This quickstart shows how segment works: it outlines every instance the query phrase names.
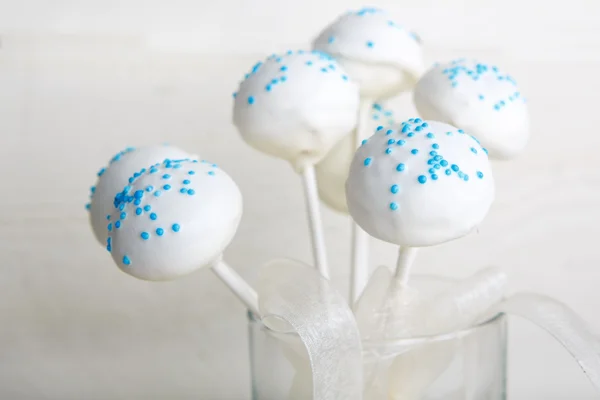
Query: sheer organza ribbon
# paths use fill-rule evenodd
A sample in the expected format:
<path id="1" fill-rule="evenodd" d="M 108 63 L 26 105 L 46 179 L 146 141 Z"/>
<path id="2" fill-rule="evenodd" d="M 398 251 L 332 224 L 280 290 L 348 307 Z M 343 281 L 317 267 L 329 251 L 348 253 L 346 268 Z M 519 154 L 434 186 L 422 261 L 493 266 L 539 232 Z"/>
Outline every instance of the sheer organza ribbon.
<path id="1" fill-rule="evenodd" d="M 331 286 L 330 282 L 321 277 L 314 268 L 296 261 L 284 259 L 270 262 L 261 269 L 259 289 L 260 308 L 263 324 L 276 334 L 296 332 L 306 349 L 312 372 L 312 382 L 313 400 L 362 400 L 363 383 L 362 378 L 362 354 L 360 337 L 354 317 L 345 299 Z M 293 347 L 294 343 L 282 343 Z"/>
<path id="2" fill-rule="evenodd" d="M 565 305 L 549 297 L 530 293 L 519 293 L 510 297 L 499 304 L 495 311 L 521 317 L 531 322 L 546 331 L 558 341 L 572 356 L 590 380 L 598 392 L 600 392 L 600 342 L 590 331 L 585 322 L 573 311 Z"/>

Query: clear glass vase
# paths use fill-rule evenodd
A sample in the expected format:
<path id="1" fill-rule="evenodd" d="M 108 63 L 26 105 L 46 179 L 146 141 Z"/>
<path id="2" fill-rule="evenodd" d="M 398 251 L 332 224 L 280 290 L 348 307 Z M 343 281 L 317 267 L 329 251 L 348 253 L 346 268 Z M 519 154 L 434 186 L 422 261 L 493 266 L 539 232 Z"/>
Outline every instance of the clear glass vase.
<path id="1" fill-rule="evenodd" d="M 460 331 L 431 337 L 418 337 L 380 343 L 363 343 L 363 356 L 365 376 L 364 400 L 506 400 L 506 356 L 507 324 L 504 314 L 499 314 L 488 320 Z M 249 313 L 249 345 L 251 368 L 252 400 L 311 400 L 312 382 L 307 368 L 298 367 L 298 361 L 294 362 L 285 345 L 291 338 L 281 337 L 292 333 L 275 333 L 261 323 L 256 317 Z M 450 281 L 444 279 L 427 277 L 419 279 L 419 285 L 428 288 L 446 286 Z"/>

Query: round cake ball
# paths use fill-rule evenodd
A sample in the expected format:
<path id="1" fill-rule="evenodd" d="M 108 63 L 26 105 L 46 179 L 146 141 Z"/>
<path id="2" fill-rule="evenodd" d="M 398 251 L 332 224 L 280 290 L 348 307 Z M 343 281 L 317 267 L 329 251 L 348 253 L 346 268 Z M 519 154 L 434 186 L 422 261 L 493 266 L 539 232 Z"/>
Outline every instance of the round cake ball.
<path id="1" fill-rule="evenodd" d="M 420 247 L 435 245 L 458 238 L 468 233 L 484 219 L 494 198 L 495 188 L 489 160 L 486 152 L 475 138 L 452 126 L 440 122 L 426 121 L 416 118 L 378 131 L 357 150 L 352 162 L 346 186 L 346 194 L 350 213 L 355 221 L 369 234 L 384 241 L 404 246 Z"/>
<path id="2" fill-rule="evenodd" d="M 96 185 L 91 188 L 91 201 L 86 207 L 90 213 L 90 221 L 95 237 L 102 245 L 106 245 L 107 233 L 107 226 L 110 222 L 110 215 L 113 211 L 113 202 L 116 194 L 122 190 L 134 173 L 138 173 L 143 168 L 153 164 L 168 159 L 176 160 L 191 157 L 188 153 L 176 147 L 167 145 L 154 145 L 140 148 L 130 147 L 116 154 L 110 161 L 108 166 L 101 169 L 97 174 L 98 178 Z"/>
<path id="3" fill-rule="evenodd" d="M 214 164 L 195 161 L 169 161 L 151 166 L 143 173 L 134 179 L 115 199 L 115 206 L 108 229 L 107 249 L 121 270 L 140 279 L 157 281 L 173 279 L 205 266 L 209 266 L 219 258 L 234 236 L 242 214 L 242 196 L 235 182 Z"/>
<path id="4" fill-rule="evenodd" d="M 378 100 L 387 98 L 408 90 L 412 89 L 424 70 L 422 50 L 417 36 L 406 28 L 394 22 L 386 12 L 373 8 L 364 8 L 358 11 L 348 13 L 344 15 L 323 30 L 313 42 L 313 48 L 331 55 L 343 66 L 354 81 L 358 82 L 362 96 Z"/>
<path id="5" fill-rule="evenodd" d="M 345 186 L 351 162 L 355 152 L 355 148 L 353 134 L 347 135 L 331 149 L 324 159 L 319 162 L 316 166 L 316 174 L 319 196 L 323 202 L 333 209 L 342 213 L 348 214 L 345 190 Z M 385 109 L 380 103 L 374 103 L 372 109 L 369 122 L 369 135 L 375 132 L 377 128 L 393 124 L 394 120 L 392 109 Z"/>
<path id="6" fill-rule="evenodd" d="M 423 118 L 450 123 L 475 135 L 488 150 L 491 158 L 507 159 L 515 156 L 524 149 L 529 137 L 529 117 L 526 103 L 515 81 L 511 76 L 500 71 L 497 67 L 472 60 L 462 59 L 435 66 L 424 75 L 415 88 L 414 97 L 416 108 Z"/>
<path id="7" fill-rule="evenodd" d="M 306 162 L 316 163 L 328 152 L 330 148 L 356 126 L 359 100 L 358 89 L 338 64 L 328 56 L 318 52 L 290 51 L 283 55 L 273 55 L 264 62 L 257 63 L 241 84 L 238 91 L 234 96 L 233 120 L 244 140 L 259 151 L 287 160 L 297 167 L 299 163 Z"/>

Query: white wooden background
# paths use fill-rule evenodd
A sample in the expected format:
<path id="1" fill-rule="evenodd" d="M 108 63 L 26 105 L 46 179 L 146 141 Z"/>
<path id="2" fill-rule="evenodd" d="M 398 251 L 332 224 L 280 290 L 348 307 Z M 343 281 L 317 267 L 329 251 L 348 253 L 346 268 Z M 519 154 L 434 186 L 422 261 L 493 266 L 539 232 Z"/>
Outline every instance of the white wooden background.
<path id="1" fill-rule="evenodd" d="M 311 261 L 299 180 L 287 165 L 254 152 L 242 143 L 231 125 L 231 92 L 254 60 L 274 51 L 302 47 L 325 24 L 347 8 L 364 6 L 359 0 L 216 0 L 132 0 L 128 1 L 0 0 L 0 183 L 0 334 L 0 399 L 248 399 L 245 310 L 207 270 L 173 283 L 155 284 L 134 280 L 115 269 L 108 255 L 93 239 L 83 206 L 97 170 L 111 154 L 125 146 L 170 141 L 217 162 L 237 180 L 245 196 L 245 216 L 227 257 L 243 276 L 254 282 L 257 268 L 272 257 L 285 256 Z M 429 62 L 470 55 L 499 64 L 516 76 L 530 102 L 534 133 L 526 153 L 515 162 L 495 164 L 498 198 L 479 234 L 422 252 L 415 270 L 463 277 L 488 264 L 500 265 L 510 273 L 511 291 L 528 290 L 551 295 L 573 307 L 600 333 L 600 256 L 597 248 L 600 237 L 600 111 L 600 1 L 576 0 L 549 2 L 521 0 L 383 0 L 374 4 L 388 9 L 423 36 Z M 592 399 L 595 392 L 560 346 L 526 323 L 511 319 L 509 374 L 510 400 Z M 347 279 L 349 223 L 345 217 L 326 211 L 324 217 L 335 282 L 345 292 Z M 393 262 L 393 248 L 374 242 L 372 265 Z M 406 98 L 397 102 L 406 116 L 414 111 Z"/>

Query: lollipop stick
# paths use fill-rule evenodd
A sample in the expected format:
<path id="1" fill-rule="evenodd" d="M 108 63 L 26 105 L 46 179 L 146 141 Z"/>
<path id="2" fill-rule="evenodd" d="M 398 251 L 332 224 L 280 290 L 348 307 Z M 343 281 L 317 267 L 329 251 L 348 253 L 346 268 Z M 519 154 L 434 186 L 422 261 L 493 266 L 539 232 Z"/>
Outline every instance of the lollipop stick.
<path id="1" fill-rule="evenodd" d="M 353 223 L 352 236 L 350 288 L 350 294 L 349 298 L 352 305 L 356 301 L 362 292 L 368 280 L 368 244 L 369 238 L 368 234 L 364 231 L 355 223 Z M 359 148 L 363 140 L 369 136 L 369 132 L 367 132 L 367 126 L 369 119 L 369 114 L 372 107 L 372 101 L 369 99 L 362 99 L 360 105 L 358 122 L 354 134 L 354 147 Z"/>
<path id="2" fill-rule="evenodd" d="M 418 249 L 414 247 L 402 246 L 399 250 L 398 257 L 395 274 L 395 280 L 396 282 L 404 285 L 408 282 L 410 271 L 417 253 Z"/>
<path id="3" fill-rule="evenodd" d="M 302 178 L 307 209 L 309 226 L 311 237 L 314 261 L 319 272 L 324 278 L 329 279 L 329 268 L 327 262 L 326 250 L 324 238 L 322 221 L 320 213 L 319 203 L 314 166 L 313 164 L 305 164 L 302 170 Z"/>
<path id="4" fill-rule="evenodd" d="M 233 269 L 222 260 L 218 260 L 212 267 L 212 270 L 225 284 L 244 304 L 248 309 L 258 316 L 260 315 L 258 303 L 258 297 L 256 291 Z"/>

